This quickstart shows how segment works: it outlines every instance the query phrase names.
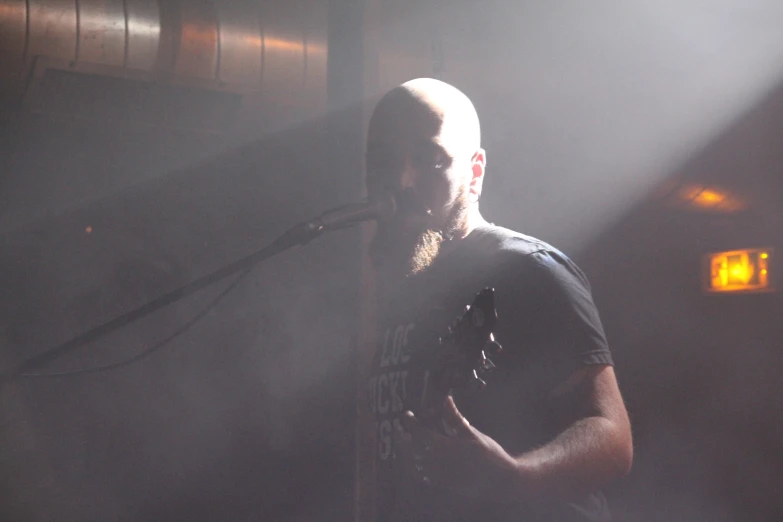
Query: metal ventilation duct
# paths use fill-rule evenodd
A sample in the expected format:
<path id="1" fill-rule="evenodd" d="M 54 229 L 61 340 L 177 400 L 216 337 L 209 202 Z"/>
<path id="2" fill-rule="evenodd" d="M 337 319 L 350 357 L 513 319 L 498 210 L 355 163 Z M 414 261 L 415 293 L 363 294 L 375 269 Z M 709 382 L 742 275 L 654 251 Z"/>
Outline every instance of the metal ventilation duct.
<path id="1" fill-rule="evenodd" d="M 0 0 L 0 93 L 5 99 L 23 96 L 51 69 L 136 79 L 244 94 L 257 93 L 267 102 L 298 106 L 321 106 L 326 99 L 327 19 L 327 2 L 312 0 L 274 0 L 270 1 L 230 0 Z"/>

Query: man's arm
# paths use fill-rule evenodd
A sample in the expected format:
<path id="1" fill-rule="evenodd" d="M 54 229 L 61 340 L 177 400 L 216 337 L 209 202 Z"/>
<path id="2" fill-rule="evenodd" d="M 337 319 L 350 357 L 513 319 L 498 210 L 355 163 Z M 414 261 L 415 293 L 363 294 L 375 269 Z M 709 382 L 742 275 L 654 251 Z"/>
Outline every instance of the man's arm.
<path id="1" fill-rule="evenodd" d="M 469 495 L 497 502 L 508 503 L 523 501 L 570 500 L 581 494 L 593 491 L 629 471 L 633 454 L 630 425 L 612 367 L 607 365 L 583 367 L 552 392 L 553 406 L 563 428 L 554 440 L 535 450 L 519 455 L 510 455 L 495 441 L 470 425 L 457 409 L 452 399 L 447 399 L 444 410 L 444 420 L 455 436 L 445 437 L 422 426 L 409 411 L 403 421 L 407 432 L 397 429 L 395 435 L 401 459 L 412 475 L 426 485 L 437 485 Z"/>
<path id="2" fill-rule="evenodd" d="M 519 483 L 512 486 L 508 492 L 511 498 L 518 497 L 515 493 L 534 498 L 567 499 L 596 490 L 615 479 L 629 473 L 633 458 L 632 436 L 628 415 L 621 396 L 613 369 L 607 365 L 584 366 L 552 392 L 551 404 L 562 430 L 554 440 L 535 450 L 513 457 Z"/>
<path id="3" fill-rule="evenodd" d="M 587 492 L 595 491 L 610 481 L 627 473 L 630 468 L 633 453 L 630 423 L 619 391 L 603 329 L 584 274 L 564 256 L 551 252 L 539 252 L 526 257 L 522 278 L 505 285 L 507 302 L 503 303 L 498 293 L 498 307 L 508 311 L 505 321 L 507 337 L 499 341 L 511 349 L 509 357 L 516 353 L 514 346 L 525 346 L 555 387 L 547 399 L 557 426 L 553 440 L 536 449 L 520 454 L 510 454 L 494 440 L 471 426 L 449 398 L 444 406 L 444 418 L 453 428 L 456 437 L 444 437 L 422 427 L 411 414 L 402 420 L 411 437 L 399 429 L 397 446 L 403 463 L 426 484 L 434 484 L 480 498 L 501 502 L 569 500 Z"/>

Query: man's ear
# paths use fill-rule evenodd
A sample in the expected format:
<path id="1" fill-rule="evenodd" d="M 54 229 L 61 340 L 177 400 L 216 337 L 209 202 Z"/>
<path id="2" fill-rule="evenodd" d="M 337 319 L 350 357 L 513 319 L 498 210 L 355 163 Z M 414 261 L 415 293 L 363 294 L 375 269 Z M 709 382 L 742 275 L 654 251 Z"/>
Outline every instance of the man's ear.
<path id="1" fill-rule="evenodd" d="M 471 161 L 472 165 L 472 174 L 469 186 L 469 193 L 471 201 L 478 201 L 482 192 L 484 176 L 486 167 L 486 151 L 480 148 L 474 154 Z"/>

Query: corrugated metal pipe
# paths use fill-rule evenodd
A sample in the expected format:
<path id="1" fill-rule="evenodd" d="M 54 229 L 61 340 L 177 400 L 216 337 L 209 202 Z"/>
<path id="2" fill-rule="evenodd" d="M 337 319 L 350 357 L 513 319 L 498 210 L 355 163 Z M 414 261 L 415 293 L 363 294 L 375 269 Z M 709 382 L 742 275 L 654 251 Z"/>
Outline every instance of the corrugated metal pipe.
<path id="1" fill-rule="evenodd" d="M 272 101 L 300 106 L 320 103 L 326 97 L 327 23 L 327 2 L 314 0 L 241 1 L 237 0 L 0 0 L 0 77 L 2 96 L 7 97 L 21 96 L 40 68 L 56 68 L 117 76 L 127 76 L 235 92 L 255 92 Z"/>

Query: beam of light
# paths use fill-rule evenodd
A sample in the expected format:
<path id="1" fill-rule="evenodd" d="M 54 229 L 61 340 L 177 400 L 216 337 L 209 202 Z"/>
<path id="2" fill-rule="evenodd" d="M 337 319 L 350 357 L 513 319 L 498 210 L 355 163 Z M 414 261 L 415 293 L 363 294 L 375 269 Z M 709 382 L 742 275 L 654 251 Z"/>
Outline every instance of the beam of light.
<path id="1" fill-rule="evenodd" d="M 458 67 L 464 60 L 445 44 L 445 79 L 463 88 L 476 100 L 487 134 L 488 166 L 485 201 L 491 219 L 578 251 L 650 193 L 661 181 L 683 170 L 683 165 L 773 91 L 783 79 L 783 3 L 776 0 L 726 0 L 715 3 L 666 1 L 652 4 L 638 0 L 620 3 L 601 0 L 587 4 L 505 4 L 497 0 L 469 14 L 489 30 L 476 37 L 475 64 Z"/>

